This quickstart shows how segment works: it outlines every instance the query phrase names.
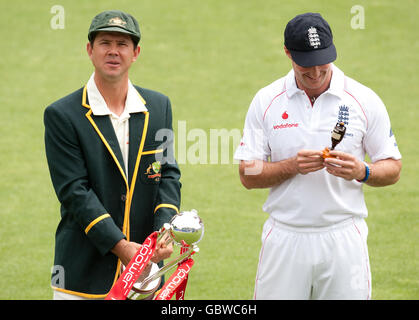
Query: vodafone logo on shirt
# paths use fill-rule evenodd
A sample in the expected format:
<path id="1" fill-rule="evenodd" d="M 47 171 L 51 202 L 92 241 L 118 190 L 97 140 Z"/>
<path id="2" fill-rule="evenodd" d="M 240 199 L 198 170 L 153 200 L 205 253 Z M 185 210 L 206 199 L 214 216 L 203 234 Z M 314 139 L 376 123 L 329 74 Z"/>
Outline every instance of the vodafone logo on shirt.
<path id="1" fill-rule="evenodd" d="M 273 128 L 274 130 L 281 129 L 297 127 L 300 125 L 297 123 L 284 123 L 286 124 L 274 125 Z"/>
<path id="2" fill-rule="evenodd" d="M 292 123 L 286 122 L 288 123 L 277 124 L 273 126 L 273 129 L 276 130 L 280 129 L 291 128 L 298 127 L 299 125 L 299 123 Z M 289 117 L 289 115 L 286 110 L 282 115 L 282 119 L 285 120 L 287 120 Z"/>

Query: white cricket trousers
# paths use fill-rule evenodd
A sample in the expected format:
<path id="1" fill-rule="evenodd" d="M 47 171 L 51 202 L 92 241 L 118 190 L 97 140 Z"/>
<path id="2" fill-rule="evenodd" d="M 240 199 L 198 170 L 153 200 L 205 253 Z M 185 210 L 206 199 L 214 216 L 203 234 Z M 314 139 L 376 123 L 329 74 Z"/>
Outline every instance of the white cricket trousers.
<path id="1" fill-rule="evenodd" d="M 262 236 L 262 244 L 255 284 L 254 299 L 263 300 L 281 300 L 285 299 L 300 300 L 316 299 L 335 300 L 346 300 L 350 299 L 363 300 L 371 298 L 371 277 L 367 245 L 368 229 L 364 219 L 352 218 L 328 227 L 312 228 L 295 228 L 282 224 L 270 217 L 264 224 Z"/>

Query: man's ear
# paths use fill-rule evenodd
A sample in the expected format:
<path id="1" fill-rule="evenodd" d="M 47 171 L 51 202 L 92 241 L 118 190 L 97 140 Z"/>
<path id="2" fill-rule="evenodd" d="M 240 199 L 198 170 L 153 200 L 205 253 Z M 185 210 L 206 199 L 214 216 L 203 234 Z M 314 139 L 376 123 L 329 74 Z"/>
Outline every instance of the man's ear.
<path id="1" fill-rule="evenodd" d="M 86 46 L 86 50 L 90 58 L 91 58 L 92 54 L 92 49 L 93 49 L 91 44 L 89 41 Z"/>
<path id="2" fill-rule="evenodd" d="M 284 50 L 286 55 L 292 60 L 292 57 L 290 51 L 285 47 L 287 46 L 284 46 Z"/>
<path id="3" fill-rule="evenodd" d="M 140 53 L 141 49 L 139 45 L 134 49 L 135 53 L 134 51 L 133 61 L 131 62 L 135 62 L 137 59 Z"/>

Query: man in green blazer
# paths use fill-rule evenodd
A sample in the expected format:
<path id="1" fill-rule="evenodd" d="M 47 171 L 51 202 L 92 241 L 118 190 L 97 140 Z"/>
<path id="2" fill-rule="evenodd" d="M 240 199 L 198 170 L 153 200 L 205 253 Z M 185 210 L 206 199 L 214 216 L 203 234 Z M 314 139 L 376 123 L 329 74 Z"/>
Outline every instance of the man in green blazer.
<path id="1" fill-rule="evenodd" d="M 133 85 L 128 78 L 128 70 L 140 53 L 140 32 L 137 21 L 130 15 L 120 11 L 106 11 L 97 15 L 92 21 L 88 35 L 87 52 L 96 70 L 84 87 L 55 102 L 46 108 L 44 115 L 46 154 L 53 186 L 61 205 L 61 220 L 57 229 L 52 284 L 55 299 L 104 298 L 119 276 L 122 264 L 126 265 L 149 234 L 159 228 L 180 210 L 180 172 L 173 155 L 173 134 L 166 134 L 172 132 L 172 114 L 170 100 L 163 94 Z M 151 261 L 158 262 L 169 257 L 174 249 L 160 242 Z"/>

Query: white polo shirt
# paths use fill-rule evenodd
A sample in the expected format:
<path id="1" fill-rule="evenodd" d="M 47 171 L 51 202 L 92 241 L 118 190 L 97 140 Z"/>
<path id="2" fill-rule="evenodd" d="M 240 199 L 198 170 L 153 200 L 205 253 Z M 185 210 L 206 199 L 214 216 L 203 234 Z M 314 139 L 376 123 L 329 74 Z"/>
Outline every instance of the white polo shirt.
<path id="1" fill-rule="evenodd" d="M 94 80 L 94 72 L 87 83 L 87 93 L 92 113 L 96 116 L 102 116 L 109 115 L 111 121 L 117 137 L 123 158 L 126 172 L 128 169 L 129 135 L 129 123 L 130 113 L 134 113 L 148 111 L 144 104 L 144 101 L 132 84 L 130 80 L 128 80 L 128 90 L 123 113 L 119 116 L 110 111 L 103 97 L 97 87 Z"/>
<path id="2" fill-rule="evenodd" d="M 349 153 L 361 160 L 368 154 L 372 162 L 389 158 L 397 159 L 401 158 L 391 127 L 389 116 L 381 99 L 370 89 L 344 75 L 334 64 L 332 78 L 329 89 L 317 98 L 313 105 L 305 92 L 297 87 L 293 70 L 284 77 L 261 89 L 256 95 L 250 105 L 245 122 L 243 136 L 234 156 L 238 160 L 261 160 L 274 162 L 294 157 L 300 149 L 312 149 L 321 150 L 331 146 L 331 132 L 338 121 L 343 121 L 347 127 L 345 137 L 335 149 Z M 263 206 L 263 210 L 282 223 L 294 226 L 308 227 L 315 226 L 326 226 L 343 221 L 353 216 L 366 217 L 368 212 L 366 207 L 362 190 L 362 184 L 355 180 L 349 181 L 334 176 L 322 170 L 304 175 L 299 174 L 277 186 L 271 188 L 267 199 Z"/>

